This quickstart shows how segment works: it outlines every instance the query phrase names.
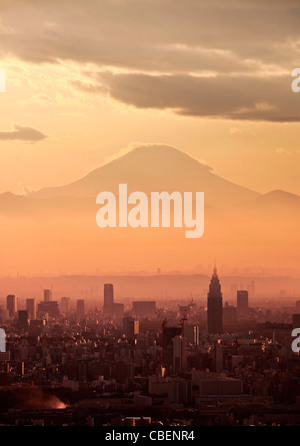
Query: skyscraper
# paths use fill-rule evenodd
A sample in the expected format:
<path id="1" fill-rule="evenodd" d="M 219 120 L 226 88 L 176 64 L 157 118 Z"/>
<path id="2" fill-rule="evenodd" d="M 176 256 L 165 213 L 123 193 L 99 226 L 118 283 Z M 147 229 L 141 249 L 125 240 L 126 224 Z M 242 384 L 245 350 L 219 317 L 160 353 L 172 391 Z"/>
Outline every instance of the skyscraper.
<path id="1" fill-rule="evenodd" d="M 123 334 L 125 334 L 126 338 L 130 339 L 134 338 L 134 336 L 139 334 L 139 321 L 138 321 L 131 317 L 127 317 L 123 318 Z"/>
<path id="2" fill-rule="evenodd" d="M 248 291 L 246 290 L 238 290 L 237 293 L 237 309 L 240 310 L 244 310 L 248 309 Z"/>
<path id="3" fill-rule="evenodd" d="M 104 300 L 103 311 L 105 314 L 109 314 L 113 312 L 114 302 L 114 297 L 113 284 L 104 284 Z"/>
<path id="4" fill-rule="evenodd" d="M 49 289 L 44 289 L 44 301 L 51 301 L 52 299 L 52 291 Z"/>
<path id="5" fill-rule="evenodd" d="M 237 322 L 237 308 L 228 304 L 228 302 L 225 302 L 225 305 L 222 310 L 223 325 L 226 326 L 234 324 Z"/>
<path id="6" fill-rule="evenodd" d="M 26 310 L 19 310 L 18 313 L 18 322 L 19 328 L 24 329 L 28 328 L 28 311 Z"/>
<path id="7" fill-rule="evenodd" d="M 186 340 L 180 335 L 181 336 L 176 336 L 172 338 L 173 348 L 173 374 L 176 374 L 178 370 L 183 369 L 185 366 L 186 350 Z"/>
<path id="8" fill-rule="evenodd" d="M 184 337 L 189 344 L 198 345 L 199 343 L 199 326 L 197 325 L 185 325 L 184 330 Z"/>
<path id="9" fill-rule="evenodd" d="M 39 317 L 47 315 L 45 314 L 47 313 L 52 317 L 57 317 L 59 314 L 59 306 L 57 301 L 41 301 L 38 305 L 38 313 Z"/>
<path id="10" fill-rule="evenodd" d="M 77 319 L 79 320 L 84 316 L 85 310 L 85 301 L 83 299 L 79 299 L 78 301 L 77 299 Z"/>
<path id="11" fill-rule="evenodd" d="M 29 320 L 35 320 L 36 318 L 36 300 L 33 298 L 30 298 L 26 299 L 26 309 L 28 313 L 28 316 Z"/>
<path id="12" fill-rule="evenodd" d="M 208 297 L 207 298 L 207 326 L 209 334 L 221 334 L 223 330 L 222 323 L 222 297 L 220 281 L 219 280 L 216 267 L 215 266 L 209 287 Z"/>
<path id="13" fill-rule="evenodd" d="M 8 295 L 7 298 L 7 309 L 9 312 L 9 316 L 12 317 L 14 316 L 17 311 L 17 297 L 14 295 Z"/>
<path id="14" fill-rule="evenodd" d="M 70 307 L 70 298 L 68 297 L 62 297 L 61 299 L 60 310 L 62 313 L 67 314 L 69 313 Z"/>
<path id="15" fill-rule="evenodd" d="M 182 332 L 182 328 L 177 326 L 163 326 L 162 338 L 163 354 L 163 360 L 165 365 L 171 365 L 173 360 L 173 338 L 176 336 L 181 336 Z"/>
<path id="16" fill-rule="evenodd" d="M 223 369 L 223 347 L 219 344 L 216 342 L 214 342 L 214 345 L 212 350 L 213 360 L 213 371 L 217 373 L 220 373 Z"/>

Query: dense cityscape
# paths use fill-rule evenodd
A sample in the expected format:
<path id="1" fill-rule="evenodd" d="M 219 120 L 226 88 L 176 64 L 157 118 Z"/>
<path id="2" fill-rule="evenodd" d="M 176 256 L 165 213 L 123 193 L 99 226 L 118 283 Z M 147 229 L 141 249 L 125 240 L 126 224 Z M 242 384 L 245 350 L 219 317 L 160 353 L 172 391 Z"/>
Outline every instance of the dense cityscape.
<path id="1" fill-rule="evenodd" d="M 43 290 L 43 298 L 38 304 L 34 298 L 26 298 L 26 309 L 19 309 L 17 295 L 9 294 L 0 309 L 0 327 L 6 333 L 6 344 L 0 353 L 0 425 L 7 426 L 75 426 L 212 426 L 300 425 L 300 356 L 291 349 L 292 329 L 300 326 L 300 301 L 295 301 L 293 305 L 274 308 L 250 307 L 255 294 L 255 282 L 235 291 L 235 305 L 231 305 L 223 298 L 220 279 L 214 267 L 207 296 L 207 306 L 200 305 L 191 298 L 189 302 L 164 303 L 151 300 L 135 300 L 130 306 L 115 301 L 113 284 L 106 283 L 98 307 L 88 311 L 85 299 L 74 300 L 63 296 L 54 301 L 51 288 Z"/>

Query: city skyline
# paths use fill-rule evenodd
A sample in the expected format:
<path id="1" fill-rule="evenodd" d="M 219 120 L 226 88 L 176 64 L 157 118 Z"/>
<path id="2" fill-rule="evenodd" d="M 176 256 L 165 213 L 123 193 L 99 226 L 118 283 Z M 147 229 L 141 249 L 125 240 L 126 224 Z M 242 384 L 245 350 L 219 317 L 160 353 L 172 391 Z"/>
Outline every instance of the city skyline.
<path id="1" fill-rule="evenodd" d="M 297 340 L 291 339 L 291 332 L 300 322 L 300 299 L 287 306 L 276 304 L 271 308 L 263 303 L 258 307 L 254 305 L 255 284 L 249 284 L 247 293 L 242 284 L 236 288 L 234 306 L 224 302 L 221 290 L 223 282 L 214 266 L 211 276 L 206 308 L 192 299 L 186 306 L 181 300 L 162 306 L 162 302 L 140 300 L 121 307 L 115 302 L 114 283 L 104 283 L 101 293 L 101 306 L 93 309 L 86 306 L 85 299 L 72 300 L 62 295 L 59 305 L 50 288 L 39 291 L 41 300 L 35 313 L 35 299 L 26 299 L 27 310 L 19 308 L 17 295 L 7 295 L 6 309 L 0 304 L 1 343 L 0 348 L 0 425 L 65 426 L 141 426 L 190 426 L 274 426 L 299 424 L 299 357 Z"/>
<path id="2" fill-rule="evenodd" d="M 0 0 L 0 427 L 42 426 L 39 435 L 64 426 L 55 436 L 70 442 L 69 427 L 87 427 L 100 441 L 121 440 L 139 444 L 146 440 L 203 440 L 203 426 L 228 426 L 244 435 L 258 427 L 300 426 L 300 67 L 300 0 L 71 0 Z M 210 429 L 211 438 L 218 429 Z"/>

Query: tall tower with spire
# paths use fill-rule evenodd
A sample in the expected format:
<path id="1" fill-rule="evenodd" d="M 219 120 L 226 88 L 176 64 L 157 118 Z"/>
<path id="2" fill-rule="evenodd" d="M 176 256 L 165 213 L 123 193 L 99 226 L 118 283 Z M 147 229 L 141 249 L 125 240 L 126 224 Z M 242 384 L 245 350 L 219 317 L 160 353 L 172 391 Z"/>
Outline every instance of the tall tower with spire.
<path id="1" fill-rule="evenodd" d="M 222 298 L 221 287 L 217 272 L 217 268 L 214 267 L 213 273 L 209 287 L 209 290 L 207 300 L 207 326 L 209 334 L 220 334 L 223 332 L 222 315 Z"/>

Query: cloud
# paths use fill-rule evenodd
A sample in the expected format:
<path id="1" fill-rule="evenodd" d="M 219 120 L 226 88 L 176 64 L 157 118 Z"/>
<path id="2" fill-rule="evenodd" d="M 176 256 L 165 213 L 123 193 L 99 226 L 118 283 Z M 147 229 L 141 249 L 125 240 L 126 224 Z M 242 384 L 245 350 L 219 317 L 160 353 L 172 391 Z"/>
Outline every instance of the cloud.
<path id="1" fill-rule="evenodd" d="M 39 190 L 39 188 L 35 188 L 28 186 L 26 186 L 23 182 L 19 181 L 18 184 L 18 194 L 24 196 L 29 196 L 30 194 Z"/>
<path id="2" fill-rule="evenodd" d="M 300 36 L 299 27 L 300 5 L 298 0 L 263 0 L 254 2 L 250 0 L 212 0 L 208 2 L 203 0 L 90 0 L 88 9 L 84 0 L 65 2 L 58 0 L 28 0 L 24 3 L 17 0 L 4 0 L 1 4 L 0 57 L 14 57 L 35 64 L 54 64 L 58 67 L 68 66 L 71 73 L 74 65 L 82 69 L 82 78 L 76 81 L 76 75 L 69 84 L 74 94 L 79 90 L 86 94 L 97 95 L 106 90 L 117 100 L 141 108 L 172 109 L 176 114 L 219 118 L 278 121 L 299 121 L 299 95 L 291 96 L 291 69 L 298 66 L 300 54 Z M 91 65 L 95 71 L 116 73 L 115 77 L 103 76 L 98 84 L 92 75 Z M 38 100 L 47 101 L 46 97 L 39 96 Z"/>
<path id="3" fill-rule="evenodd" d="M 13 126 L 12 130 L 6 131 L 0 131 L 0 140 L 5 141 L 13 141 L 15 140 L 28 142 L 30 143 L 34 143 L 42 140 L 46 138 L 47 138 L 47 136 L 39 131 L 33 128 L 24 126 L 17 125 L 13 125 Z"/>
<path id="4" fill-rule="evenodd" d="M 90 93 L 101 93 L 105 92 L 105 88 L 103 86 L 96 84 L 90 83 L 86 83 L 79 80 L 72 80 L 71 83 L 75 88 L 83 92 Z"/>
<path id="5" fill-rule="evenodd" d="M 100 76 L 101 83 L 105 84 L 111 97 L 126 104 L 140 108 L 169 109 L 180 115 L 217 118 L 236 120 L 246 120 L 284 122 L 300 121 L 300 97 L 291 91 L 291 80 L 290 76 L 273 77 L 269 78 L 248 76 L 222 76 L 209 78 L 186 75 L 170 75 L 154 76 L 143 74 L 119 74 L 105 73 Z"/>
<path id="6" fill-rule="evenodd" d="M 204 0 L 106 0 L 90 0 L 88 9 L 84 0 L 74 0 L 70 2 L 62 2 L 58 0 L 27 0 L 23 2 L 16 0 L 7 0 L 1 11 L 1 55 L 14 55 L 24 60 L 40 63 L 46 62 L 57 63 L 61 60 L 72 60 L 81 63 L 92 62 L 102 66 L 112 66 L 140 70 L 167 72 L 205 71 L 224 72 L 233 71 L 244 72 L 264 70 L 268 65 L 270 69 L 283 68 L 290 70 L 291 62 L 298 60 L 299 52 L 299 18 L 300 6 L 298 0 L 263 0 L 259 1 L 246 0 L 242 2 L 230 0 L 215 0 L 208 2 Z"/>

